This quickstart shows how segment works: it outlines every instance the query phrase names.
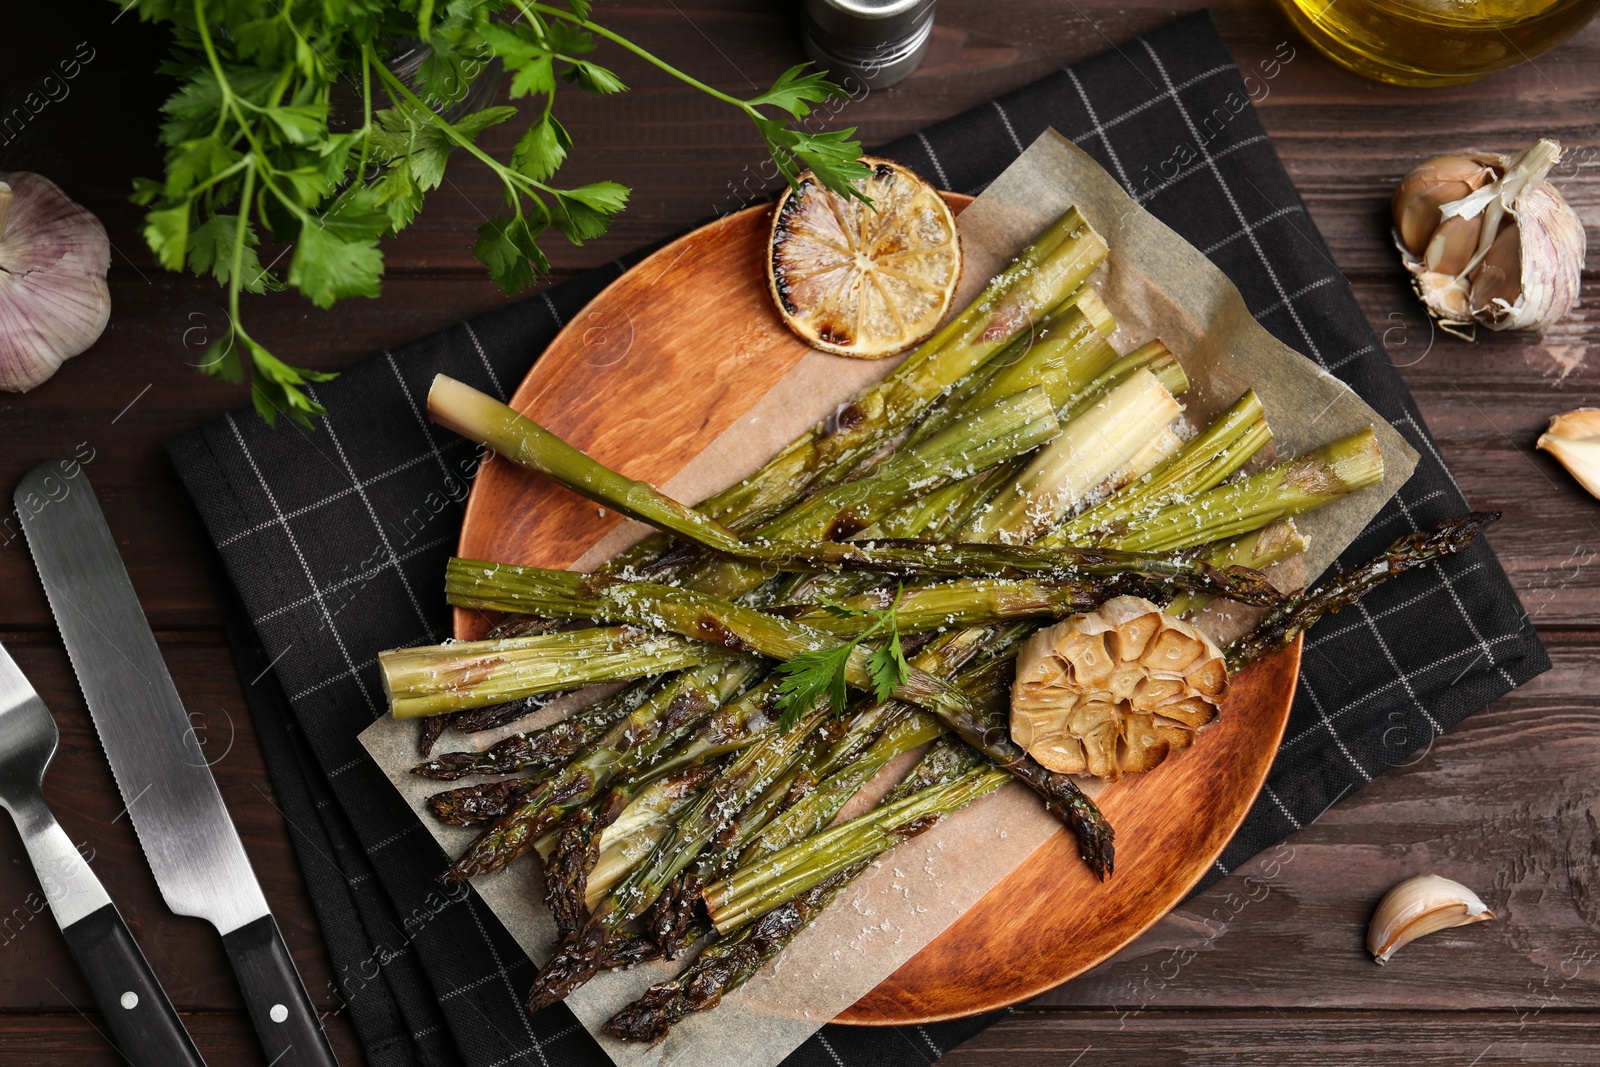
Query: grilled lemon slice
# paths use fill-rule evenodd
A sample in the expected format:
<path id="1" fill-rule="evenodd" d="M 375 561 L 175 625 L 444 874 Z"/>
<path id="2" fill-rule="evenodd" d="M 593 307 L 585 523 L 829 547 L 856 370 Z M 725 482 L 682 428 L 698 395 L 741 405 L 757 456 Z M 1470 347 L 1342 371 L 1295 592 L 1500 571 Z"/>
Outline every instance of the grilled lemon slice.
<path id="1" fill-rule="evenodd" d="M 937 190 L 908 169 L 885 159 L 863 158 L 873 171 L 859 186 L 873 204 L 849 200 L 823 187 L 808 170 L 780 199 L 774 214 L 767 259 L 768 285 L 782 317 L 791 330 L 817 349 L 853 358 L 880 359 L 900 353 L 931 336 L 949 309 L 961 277 L 962 256 L 954 215 Z"/>

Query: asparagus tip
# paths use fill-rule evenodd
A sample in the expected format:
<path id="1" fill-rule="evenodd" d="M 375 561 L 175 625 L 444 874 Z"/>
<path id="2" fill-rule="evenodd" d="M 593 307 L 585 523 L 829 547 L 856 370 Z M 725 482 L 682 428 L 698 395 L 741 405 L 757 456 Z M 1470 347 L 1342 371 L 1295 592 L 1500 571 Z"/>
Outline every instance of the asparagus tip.
<path id="1" fill-rule="evenodd" d="M 598 971 L 607 940 L 607 931 L 598 924 L 592 922 L 561 941 L 551 960 L 541 969 L 528 996 L 527 1005 L 529 1012 L 535 1012 L 562 1000 L 576 988 L 591 979 Z"/>

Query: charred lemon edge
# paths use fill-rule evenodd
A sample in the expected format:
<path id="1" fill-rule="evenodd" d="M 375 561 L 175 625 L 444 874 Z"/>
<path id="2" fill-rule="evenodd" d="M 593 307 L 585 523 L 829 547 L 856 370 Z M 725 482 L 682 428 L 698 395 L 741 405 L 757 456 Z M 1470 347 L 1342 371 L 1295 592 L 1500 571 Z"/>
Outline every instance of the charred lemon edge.
<path id="1" fill-rule="evenodd" d="M 862 156 L 860 161 L 870 166 L 876 176 L 883 169 L 901 172 L 933 192 L 949 218 L 956 254 L 955 282 L 946 293 L 938 316 L 929 329 L 908 339 L 900 346 L 890 350 L 869 353 L 828 341 L 796 319 L 800 311 L 789 300 L 786 286 L 778 277 L 774 262 L 779 228 L 783 223 L 787 207 L 797 196 L 820 186 L 813 172 L 808 169 L 799 175 L 796 184 L 785 188 L 773 208 L 763 259 L 769 294 L 780 319 L 789 330 L 814 349 L 843 357 L 871 361 L 887 359 L 911 350 L 937 332 L 953 305 L 965 267 L 965 253 L 954 209 L 950 205 L 947 194 L 910 167 L 882 157 Z"/>

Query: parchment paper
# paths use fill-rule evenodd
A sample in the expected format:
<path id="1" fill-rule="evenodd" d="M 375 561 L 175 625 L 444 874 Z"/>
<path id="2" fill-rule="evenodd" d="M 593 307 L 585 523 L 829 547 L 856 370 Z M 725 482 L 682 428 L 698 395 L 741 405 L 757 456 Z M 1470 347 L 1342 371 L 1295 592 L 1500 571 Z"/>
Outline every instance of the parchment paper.
<path id="1" fill-rule="evenodd" d="M 1115 340 L 1122 351 L 1159 336 L 1178 357 L 1193 383 L 1183 399 L 1190 423 L 1202 425 L 1253 386 L 1261 396 L 1280 454 L 1293 454 L 1371 425 L 1387 464 L 1384 482 L 1296 520 L 1311 540 L 1304 573 L 1318 576 L 1410 475 L 1417 457 L 1394 430 L 1339 381 L 1269 335 L 1253 319 L 1236 289 L 1204 256 L 1135 204 L 1094 161 L 1052 130 L 1043 135 L 958 218 L 966 260 L 961 307 L 1033 236 L 1074 203 L 1111 246 L 1107 262 L 1094 279 L 1121 326 Z M 655 1049 L 619 1043 L 600 1034 L 602 1022 L 651 984 L 676 973 L 681 964 L 654 964 L 600 975 L 566 1001 L 618 1066 L 773 1067 L 831 1018 L 859 999 L 948 927 L 1059 828 L 1029 792 L 1009 785 L 889 854 L 851 887 L 768 968 L 710 1012 L 690 1017 Z M 890 368 L 813 353 L 663 488 L 678 498 L 694 502 L 752 472 L 783 445 Z M 554 937 L 537 862 L 526 858 L 505 872 L 475 881 L 475 888 L 533 960 L 547 960 Z M 415 757 L 415 725 L 384 718 L 363 733 L 361 740 L 442 847 L 456 856 L 476 832 L 439 825 L 421 805 L 441 785 L 408 774 Z M 576 563 L 590 567 L 641 534 L 638 528 L 615 532 Z M 487 747 L 511 728 L 496 734 L 446 735 L 445 747 Z M 1205 759 L 1204 737 L 1182 758 Z M 543 720 L 564 713 L 554 705 L 540 713 Z"/>

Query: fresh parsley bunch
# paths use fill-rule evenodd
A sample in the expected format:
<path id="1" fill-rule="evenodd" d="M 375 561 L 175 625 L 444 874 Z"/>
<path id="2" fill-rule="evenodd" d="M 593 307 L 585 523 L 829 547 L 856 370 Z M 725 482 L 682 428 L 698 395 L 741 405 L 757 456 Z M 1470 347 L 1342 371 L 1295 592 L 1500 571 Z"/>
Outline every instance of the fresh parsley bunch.
<path id="1" fill-rule="evenodd" d="M 614 73 L 587 58 L 604 39 L 751 116 L 779 170 L 792 183 L 805 167 L 842 196 L 859 196 L 852 183 L 867 176 L 853 130 L 812 133 L 791 124 L 844 90 L 801 66 L 785 72 L 769 90 L 747 100 L 721 93 L 590 20 L 587 0 L 551 4 L 508 0 L 113 0 L 147 20 L 171 23 L 176 43 L 161 70 L 181 83 L 164 107 L 165 179 L 136 181 L 135 201 L 147 207 L 145 238 L 165 268 L 212 275 L 227 291 L 232 334 L 211 346 L 201 369 L 234 383 L 244 381 L 240 349 L 250 357 L 254 405 L 270 425 L 281 414 L 304 426 L 323 409 L 299 388 L 333 376 L 284 364 L 250 336 L 239 315 L 239 295 L 293 287 L 324 309 L 344 297 L 377 297 L 384 265 L 379 240 L 406 228 L 441 181 L 456 148 L 490 169 L 502 183 L 507 214 L 480 226 L 474 252 L 507 294 L 531 286 L 550 268 L 539 243 L 551 227 L 575 245 L 600 236 L 626 204 L 631 190 L 610 180 L 564 188 L 552 183 L 573 142 L 553 110 L 560 81 L 600 95 L 627 89 Z M 496 58 L 511 75 L 510 96 L 536 98 L 533 116 L 507 159 L 497 159 L 476 143 L 484 130 L 522 115 L 516 106 L 491 107 L 448 121 L 444 116 Z M 429 51 L 412 84 L 396 75 L 390 64 L 420 39 Z M 293 247 L 264 266 L 257 251 L 264 238 Z M 348 121 L 334 116 L 340 99 L 352 102 Z"/>

